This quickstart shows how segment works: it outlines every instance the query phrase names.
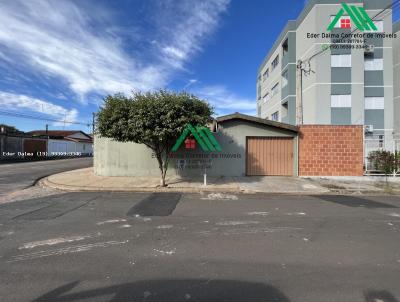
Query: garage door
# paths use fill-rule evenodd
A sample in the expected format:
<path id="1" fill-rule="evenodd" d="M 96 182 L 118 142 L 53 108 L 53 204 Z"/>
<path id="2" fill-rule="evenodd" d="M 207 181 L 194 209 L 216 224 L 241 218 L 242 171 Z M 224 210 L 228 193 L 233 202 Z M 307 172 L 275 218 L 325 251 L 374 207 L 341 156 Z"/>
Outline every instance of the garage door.
<path id="1" fill-rule="evenodd" d="M 293 138 L 257 137 L 248 137 L 247 140 L 246 165 L 246 175 L 251 176 L 261 176 L 265 175 L 284 176 L 293 176 Z"/>

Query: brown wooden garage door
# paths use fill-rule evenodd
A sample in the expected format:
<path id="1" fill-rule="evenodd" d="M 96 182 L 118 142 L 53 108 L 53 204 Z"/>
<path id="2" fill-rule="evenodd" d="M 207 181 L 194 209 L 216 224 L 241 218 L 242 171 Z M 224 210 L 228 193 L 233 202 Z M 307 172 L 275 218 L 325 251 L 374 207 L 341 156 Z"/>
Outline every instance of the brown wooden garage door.
<path id="1" fill-rule="evenodd" d="M 246 175 L 251 176 L 273 175 L 278 176 L 293 176 L 293 138 L 269 137 L 248 137 L 247 140 L 246 167 Z"/>

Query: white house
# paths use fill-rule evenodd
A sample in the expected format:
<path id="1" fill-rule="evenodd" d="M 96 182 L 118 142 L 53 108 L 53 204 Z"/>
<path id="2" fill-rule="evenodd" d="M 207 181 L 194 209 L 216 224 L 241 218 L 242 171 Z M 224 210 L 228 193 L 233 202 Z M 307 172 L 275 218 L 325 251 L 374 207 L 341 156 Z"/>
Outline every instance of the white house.
<path id="1" fill-rule="evenodd" d="M 79 130 L 69 130 L 65 131 L 51 130 L 37 130 L 29 132 L 33 136 L 44 136 L 48 137 L 47 151 L 50 156 L 55 154 L 62 155 L 64 152 L 67 155 L 74 155 L 75 153 L 79 153 L 82 155 L 93 155 L 93 140 L 91 136 Z"/>

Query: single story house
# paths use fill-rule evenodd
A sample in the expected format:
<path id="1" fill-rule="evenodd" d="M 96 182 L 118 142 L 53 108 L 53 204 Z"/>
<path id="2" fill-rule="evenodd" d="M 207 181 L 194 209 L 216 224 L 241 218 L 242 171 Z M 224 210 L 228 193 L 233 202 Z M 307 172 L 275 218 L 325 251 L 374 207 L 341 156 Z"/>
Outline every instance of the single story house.
<path id="1" fill-rule="evenodd" d="M 33 136 L 48 137 L 47 151 L 50 156 L 54 155 L 58 155 L 62 156 L 64 153 L 68 156 L 78 153 L 82 155 L 93 155 L 93 140 L 91 136 L 79 130 L 36 130 L 28 133 Z"/>
<path id="2" fill-rule="evenodd" d="M 14 127 L 3 124 L 0 124 L 0 161 L 15 160 L 24 160 L 37 159 L 41 157 L 46 152 L 46 148 L 47 144 L 46 139 L 42 137 L 34 137 L 19 130 Z"/>
<path id="3" fill-rule="evenodd" d="M 343 126 L 319 125 L 307 125 L 295 126 L 237 113 L 216 118 L 210 131 L 203 127 L 191 127 L 184 132 L 171 153 L 168 174 L 187 176 L 201 175 L 206 171 L 209 176 L 319 176 L 363 176 L 363 127 L 355 125 Z M 97 136 L 94 142 L 94 170 L 97 175 L 114 176 L 160 176 L 157 161 L 151 149 L 141 144 L 117 142 L 109 138 Z"/>

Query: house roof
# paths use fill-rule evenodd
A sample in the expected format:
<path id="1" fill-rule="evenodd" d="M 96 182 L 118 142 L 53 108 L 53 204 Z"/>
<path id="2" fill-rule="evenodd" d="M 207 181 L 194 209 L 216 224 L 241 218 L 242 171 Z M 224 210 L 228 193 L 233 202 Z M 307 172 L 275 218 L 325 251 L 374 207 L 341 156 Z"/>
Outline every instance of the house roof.
<path id="1" fill-rule="evenodd" d="M 65 137 L 78 133 L 80 133 L 86 136 L 90 141 L 91 137 L 89 135 L 80 130 L 47 130 L 49 131 L 43 130 L 36 130 L 28 132 L 28 133 L 34 136 L 46 135 L 54 137 Z"/>
<path id="2" fill-rule="evenodd" d="M 218 123 L 222 123 L 226 121 L 235 120 L 241 120 L 257 124 L 270 126 L 273 127 L 290 131 L 297 132 L 299 131 L 299 127 L 288 124 L 273 121 L 256 117 L 243 114 L 239 113 L 236 112 L 236 113 L 219 117 L 216 119 Z"/>
<path id="3" fill-rule="evenodd" d="M 75 138 L 71 138 L 68 137 L 64 139 L 66 140 L 75 142 L 86 143 L 92 143 L 93 141 L 93 140 L 88 138 L 88 139 Z"/>

